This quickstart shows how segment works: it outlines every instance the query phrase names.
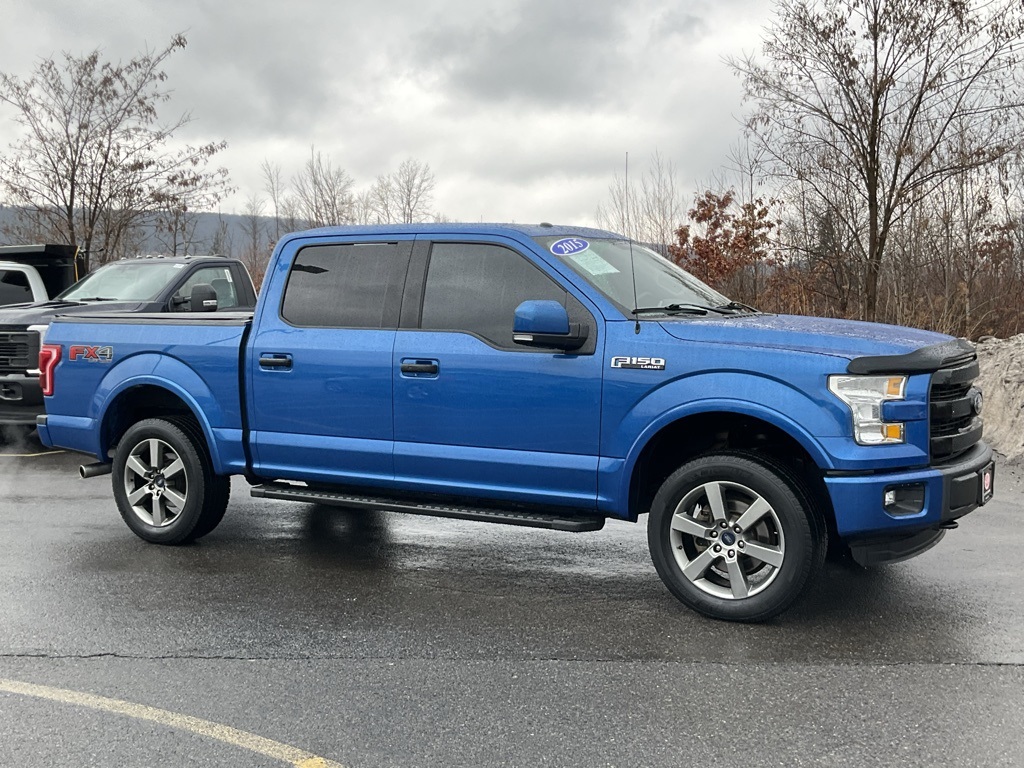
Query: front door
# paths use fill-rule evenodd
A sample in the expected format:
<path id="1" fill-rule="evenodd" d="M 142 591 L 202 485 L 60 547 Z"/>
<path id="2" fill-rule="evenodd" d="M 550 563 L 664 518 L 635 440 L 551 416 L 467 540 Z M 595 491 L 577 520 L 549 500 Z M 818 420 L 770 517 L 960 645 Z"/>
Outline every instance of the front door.
<path id="1" fill-rule="evenodd" d="M 409 489 L 590 508 L 596 504 L 602 369 L 597 324 L 592 313 L 575 297 L 513 246 L 492 238 L 490 242 L 430 242 L 425 279 L 421 276 L 421 309 L 417 327 L 403 327 L 397 334 L 392 364 L 395 387 L 395 471 L 398 484 Z M 522 301 L 552 299 L 566 306 L 572 319 L 588 323 L 590 335 L 587 346 L 574 353 L 532 349 L 516 345 L 512 339 L 514 310 Z"/>

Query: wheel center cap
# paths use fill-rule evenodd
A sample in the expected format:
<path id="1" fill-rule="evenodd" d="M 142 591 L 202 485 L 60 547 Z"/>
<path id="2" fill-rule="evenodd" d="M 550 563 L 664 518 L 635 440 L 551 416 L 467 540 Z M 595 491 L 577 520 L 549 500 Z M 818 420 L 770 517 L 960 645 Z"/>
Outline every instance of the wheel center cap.
<path id="1" fill-rule="evenodd" d="M 162 489 L 166 486 L 166 479 L 162 476 L 157 476 L 154 481 L 157 488 Z"/>
<path id="2" fill-rule="evenodd" d="M 722 543 L 726 546 L 730 546 L 734 545 L 736 541 L 736 537 L 734 533 L 730 531 L 726 531 L 722 533 L 721 538 Z"/>

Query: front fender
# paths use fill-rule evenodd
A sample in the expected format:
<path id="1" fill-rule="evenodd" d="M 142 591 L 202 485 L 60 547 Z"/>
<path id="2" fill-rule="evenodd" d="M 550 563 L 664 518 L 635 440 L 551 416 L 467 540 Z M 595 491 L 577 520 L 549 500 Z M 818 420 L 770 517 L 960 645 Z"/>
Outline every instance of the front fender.
<path id="1" fill-rule="evenodd" d="M 832 468 L 832 461 L 817 438 L 842 436 L 846 430 L 846 414 L 826 390 L 823 382 L 803 380 L 796 383 L 785 381 L 763 374 L 726 370 L 700 373 L 675 378 L 650 391 L 630 408 L 619 421 L 607 448 L 610 455 L 636 456 L 650 437 L 667 424 L 687 416 L 721 410 L 760 418 L 782 429 L 798 440 L 823 468 Z M 817 399 L 806 393 L 820 389 L 822 397 Z"/>
<path id="2" fill-rule="evenodd" d="M 605 463 L 612 476 L 602 477 L 601 484 L 607 490 L 600 493 L 601 498 L 613 500 L 618 514 L 627 514 L 631 478 L 643 450 L 663 428 L 684 418 L 709 413 L 731 413 L 752 417 L 777 427 L 798 442 L 822 469 L 834 469 L 834 462 L 817 437 L 821 435 L 832 435 L 842 432 L 841 412 L 829 404 L 819 402 L 788 383 L 765 376 L 754 376 L 744 372 L 721 371 L 677 378 L 652 391 L 633 405 L 610 434 L 605 456 L 623 456 L 622 460 Z M 797 421 L 793 414 L 799 414 L 801 421 Z"/>

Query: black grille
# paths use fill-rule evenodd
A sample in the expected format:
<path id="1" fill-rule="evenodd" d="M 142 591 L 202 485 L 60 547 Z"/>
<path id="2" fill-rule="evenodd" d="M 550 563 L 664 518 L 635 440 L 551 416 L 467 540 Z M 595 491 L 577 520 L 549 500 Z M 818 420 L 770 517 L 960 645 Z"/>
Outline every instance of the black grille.
<path id="1" fill-rule="evenodd" d="M 930 445 L 932 462 L 942 462 L 952 460 L 966 451 L 981 439 L 983 426 L 981 416 L 975 412 L 975 390 L 973 385 L 980 372 L 976 358 L 969 361 L 941 369 L 933 374 L 930 389 Z"/>
<path id="2" fill-rule="evenodd" d="M 39 334 L 34 331 L 0 331 L 0 373 L 24 373 L 29 370 L 38 368 L 39 342 Z"/>

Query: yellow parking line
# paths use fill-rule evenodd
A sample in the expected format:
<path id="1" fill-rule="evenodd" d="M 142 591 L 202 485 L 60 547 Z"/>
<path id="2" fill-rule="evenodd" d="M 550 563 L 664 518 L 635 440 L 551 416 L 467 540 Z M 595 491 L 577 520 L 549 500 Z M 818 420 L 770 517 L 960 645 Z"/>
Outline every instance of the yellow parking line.
<path id="1" fill-rule="evenodd" d="M 42 456 L 56 454 L 66 452 L 63 450 L 53 450 L 34 453 L 22 454 L 0 453 L 0 457 L 25 458 L 37 457 Z"/>
<path id="2" fill-rule="evenodd" d="M 49 700 L 149 721 L 208 737 L 264 756 L 291 764 L 295 768 L 345 768 L 341 764 L 322 758 L 300 749 L 248 732 L 217 723 L 152 707 L 86 693 L 4 679 L 0 679 L 0 691 Z"/>

